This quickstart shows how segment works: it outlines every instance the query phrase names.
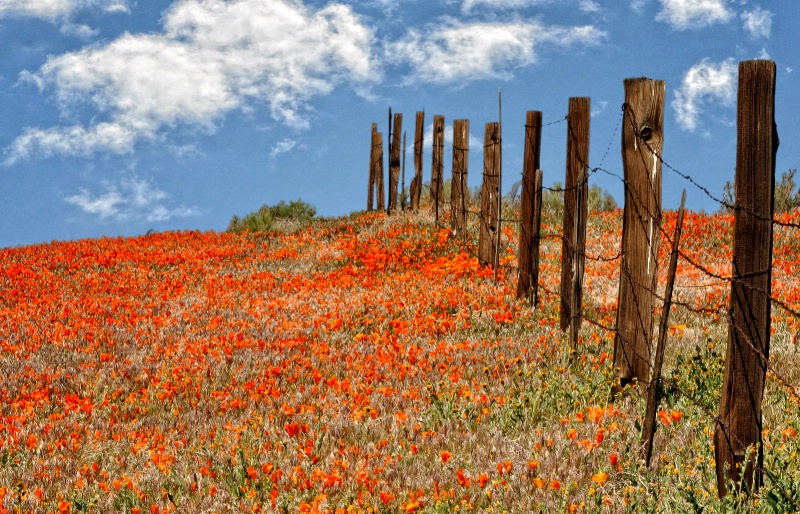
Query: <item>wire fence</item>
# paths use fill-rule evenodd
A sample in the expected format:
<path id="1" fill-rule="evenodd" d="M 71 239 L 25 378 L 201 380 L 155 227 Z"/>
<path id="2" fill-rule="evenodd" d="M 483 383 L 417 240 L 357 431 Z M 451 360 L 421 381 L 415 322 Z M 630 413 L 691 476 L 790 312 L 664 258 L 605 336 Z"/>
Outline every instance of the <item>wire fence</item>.
<path id="1" fill-rule="evenodd" d="M 800 405 L 800 388 L 779 371 L 759 345 L 754 342 L 750 334 L 745 333 L 734 324 L 731 305 L 700 305 L 679 299 L 667 299 L 658 290 L 656 281 L 656 289 L 650 284 L 635 284 L 663 306 L 669 300 L 673 307 L 683 310 L 686 315 L 709 317 L 726 321 L 762 362 L 767 378 L 773 378 L 793 400 Z M 698 272 L 706 280 L 703 284 L 685 285 L 685 288 L 704 288 L 723 285 L 733 294 L 734 287 L 739 286 L 763 296 L 789 316 L 800 319 L 800 310 L 786 301 L 773 295 L 770 291 L 754 287 L 746 280 L 754 276 L 770 273 L 774 267 L 745 274 L 722 274 L 716 272 L 678 245 L 678 258 Z M 662 155 L 634 129 L 638 142 L 655 156 L 663 168 L 684 180 L 689 186 L 701 192 L 718 205 L 720 209 L 734 213 L 742 212 L 762 221 L 767 221 L 772 225 L 792 229 L 800 229 L 800 223 L 774 218 L 769 218 L 747 209 L 735 202 L 731 202 L 716 196 L 696 178 L 664 160 Z M 635 127 L 636 123 L 635 114 L 629 105 L 623 103 L 618 121 L 608 144 L 597 166 L 591 166 L 588 160 L 578 154 L 578 159 L 588 171 L 574 187 L 541 187 L 545 191 L 560 195 L 585 187 L 593 175 L 602 173 L 618 181 L 627 188 L 629 184 L 621 173 L 605 168 L 604 164 L 623 123 L 627 120 Z M 681 386 L 678 380 L 673 377 L 664 378 L 651 374 L 648 387 L 661 380 L 663 385 L 678 394 L 701 411 L 729 438 L 731 432 L 719 415 Z M 655 216 L 659 221 L 659 234 L 666 243 L 673 244 L 673 235 L 668 232 L 662 221 L 660 212 L 651 212 L 638 202 L 631 202 L 636 217 L 642 224 L 648 216 Z M 612 255 L 597 254 L 584 250 L 579 256 L 587 261 L 606 265 L 619 261 L 619 276 L 626 263 L 621 249 Z M 616 327 L 599 320 L 597 314 L 585 309 L 580 309 L 580 320 L 616 338 L 622 337 Z M 498 221 L 506 226 L 520 226 L 522 218 L 508 214 L 509 208 L 501 207 Z M 481 210 L 465 207 L 463 203 L 455 208 L 464 210 L 471 221 L 468 226 L 486 221 Z M 566 123 L 568 137 L 575 138 L 568 116 L 534 127 L 541 129 Z M 572 244 L 565 240 L 562 233 L 539 233 L 539 241 L 550 240 L 560 241 L 567 248 Z M 543 279 L 539 277 L 538 288 L 555 300 L 562 299 L 561 293 L 548 288 Z M 506 263 L 498 263 L 499 267 L 505 270 L 507 277 L 520 273 L 518 266 Z M 477 259 L 477 253 L 468 240 L 464 239 L 463 250 Z M 446 194 L 439 212 L 453 211 Z M 650 355 L 636 355 L 648 363 L 651 373 L 653 366 Z M 503 243 L 501 233 L 496 233 L 498 254 Z M 657 268 L 662 269 L 668 254 L 663 254 Z M 634 346 L 621 341 L 628 351 L 634 350 Z M 629 280 L 633 280 L 631 273 L 625 273 Z M 507 248 L 514 245 L 508 241 Z M 524 180 L 520 172 L 519 181 Z M 469 149 L 459 148 L 462 152 Z"/>

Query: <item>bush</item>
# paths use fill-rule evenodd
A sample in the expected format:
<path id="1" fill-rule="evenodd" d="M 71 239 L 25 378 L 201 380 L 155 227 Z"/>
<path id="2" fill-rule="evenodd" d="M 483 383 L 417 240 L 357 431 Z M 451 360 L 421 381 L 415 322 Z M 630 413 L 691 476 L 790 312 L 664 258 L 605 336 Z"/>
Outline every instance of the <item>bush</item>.
<path id="1" fill-rule="evenodd" d="M 795 191 L 797 186 L 794 179 L 798 169 L 792 169 L 781 173 L 780 182 L 776 181 L 774 191 L 774 212 L 779 213 L 788 212 L 800 207 L 800 191 Z M 735 206 L 735 189 L 732 181 L 728 181 L 724 184 L 722 200 L 724 204 L 722 208 L 723 211 L 732 211 L 728 206 Z"/>
<path id="2" fill-rule="evenodd" d="M 244 231 L 259 232 L 266 232 L 280 229 L 284 230 L 304 226 L 313 219 L 316 214 L 316 208 L 300 199 L 286 204 L 283 200 L 274 206 L 263 205 L 258 211 L 252 212 L 241 218 L 234 214 L 227 228 L 227 232 L 240 232 Z"/>

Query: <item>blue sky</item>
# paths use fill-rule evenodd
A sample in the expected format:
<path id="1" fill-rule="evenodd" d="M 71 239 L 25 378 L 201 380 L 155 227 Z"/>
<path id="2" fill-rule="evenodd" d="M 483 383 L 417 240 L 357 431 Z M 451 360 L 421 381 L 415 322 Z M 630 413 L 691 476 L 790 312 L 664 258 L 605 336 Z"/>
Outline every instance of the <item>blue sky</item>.
<path id="1" fill-rule="evenodd" d="M 0 0 L 0 247 L 77 238 L 142 234 L 149 230 L 224 229 L 233 214 L 243 215 L 263 205 L 300 198 L 316 206 L 320 215 L 340 215 L 365 208 L 371 122 L 386 132 L 388 107 L 404 114 L 404 130 L 413 135 L 415 111 L 424 109 L 429 133 L 434 114 L 445 115 L 448 136 L 455 118 L 471 120 L 470 186 L 481 183 L 483 125 L 498 118 L 498 89 L 502 90 L 504 188 L 520 179 L 525 111 L 542 110 L 545 123 L 564 118 L 570 96 L 591 96 L 592 115 L 590 164 L 622 174 L 619 130 L 624 78 L 646 76 L 667 81 L 664 159 L 721 197 L 724 182 L 733 178 L 736 142 L 736 92 L 738 61 L 767 57 L 777 63 L 778 173 L 800 166 L 800 51 L 800 2 L 793 0 L 380 0 L 334 2 L 306 0 Z M 542 165 L 546 184 L 565 180 L 566 124 L 556 123 L 543 129 Z M 664 169 L 664 206 L 676 208 L 682 187 L 688 187 L 688 206 L 713 212 L 719 206 L 674 173 Z M 590 179 L 621 200 L 623 187 L 615 178 L 598 172 Z M 424 158 L 426 182 L 430 176 L 430 137 Z M 446 149 L 445 174 L 450 174 L 450 148 Z M 414 173 L 410 149 L 406 173 Z"/>

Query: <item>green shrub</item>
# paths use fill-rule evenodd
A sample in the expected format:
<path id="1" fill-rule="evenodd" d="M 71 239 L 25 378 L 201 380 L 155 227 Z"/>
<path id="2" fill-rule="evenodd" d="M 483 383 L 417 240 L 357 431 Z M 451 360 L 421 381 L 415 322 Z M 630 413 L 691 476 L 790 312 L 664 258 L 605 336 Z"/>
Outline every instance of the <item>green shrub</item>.
<path id="1" fill-rule="evenodd" d="M 797 186 L 794 179 L 798 169 L 792 169 L 781 173 L 781 181 L 776 181 L 774 189 L 774 212 L 779 213 L 788 212 L 800 207 L 800 191 L 795 190 Z M 732 210 L 726 206 L 735 206 L 735 188 L 731 180 L 724 183 L 722 200 L 724 204 L 722 208 L 723 212 Z"/>
<path id="2" fill-rule="evenodd" d="M 315 207 L 299 199 L 288 204 L 282 200 L 275 206 L 264 205 L 257 210 L 246 215 L 242 218 L 234 215 L 227 228 L 227 232 L 240 232 L 244 231 L 259 232 L 265 232 L 277 230 L 295 229 L 307 225 L 316 215 Z"/>

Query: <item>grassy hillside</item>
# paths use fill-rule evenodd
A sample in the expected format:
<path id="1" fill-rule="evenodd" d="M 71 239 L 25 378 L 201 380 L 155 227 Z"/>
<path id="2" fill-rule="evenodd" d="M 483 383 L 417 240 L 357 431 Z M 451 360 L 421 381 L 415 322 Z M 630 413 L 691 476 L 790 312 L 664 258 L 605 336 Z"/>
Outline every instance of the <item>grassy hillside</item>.
<path id="1" fill-rule="evenodd" d="M 573 355 L 558 327 L 558 290 L 560 241 L 550 236 L 542 244 L 542 305 L 536 311 L 516 299 L 516 227 L 505 224 L 499 281 L 473 257 L 474 249 L 458 246 L 424 214 L 357 214 L 345 219 L 313 221 L 309 228 L 290 233 L 165 233 L 129 239 L 84 240 L 0 251 L 0 406 L 0 512 L 701 512 L 724 512 L 733 505 L 716 500 L 712 441 L 727 329 L 718 309 L 727 304 L 727 283 L 706 276 L 684 260 L 680 265 L 665 368 L 667 378 L 650 470 L 638 458 L 644 399 L 634 390 L 611 403 L 613 334 L 601 327 L 614 324 L 621 211 L 590 216 L 585 293 L 586 316 L 599 324 L 584 323 L 579 351 Z M 798 389 L 797 321 L 774 308 L 772 363 L 785 385 L 769 374 L 764 410 L 767 480 L 763 493 L 745 509 L 768 512 L 772 504 L 798 502 Z M 731 216 L 688 214 L 684 227 L 684 251 L 718 274 L 729 275 Z M 800 241 L 798 231 L 778 230 L 775 246 L 774 295 L 798 307 L 800 284 L 794 274 Z M 544 233 L 557 234 L 558 221 L 545 219 Z M 675 215 L 666 215 L 666 229 L 671 233 Z"/>

